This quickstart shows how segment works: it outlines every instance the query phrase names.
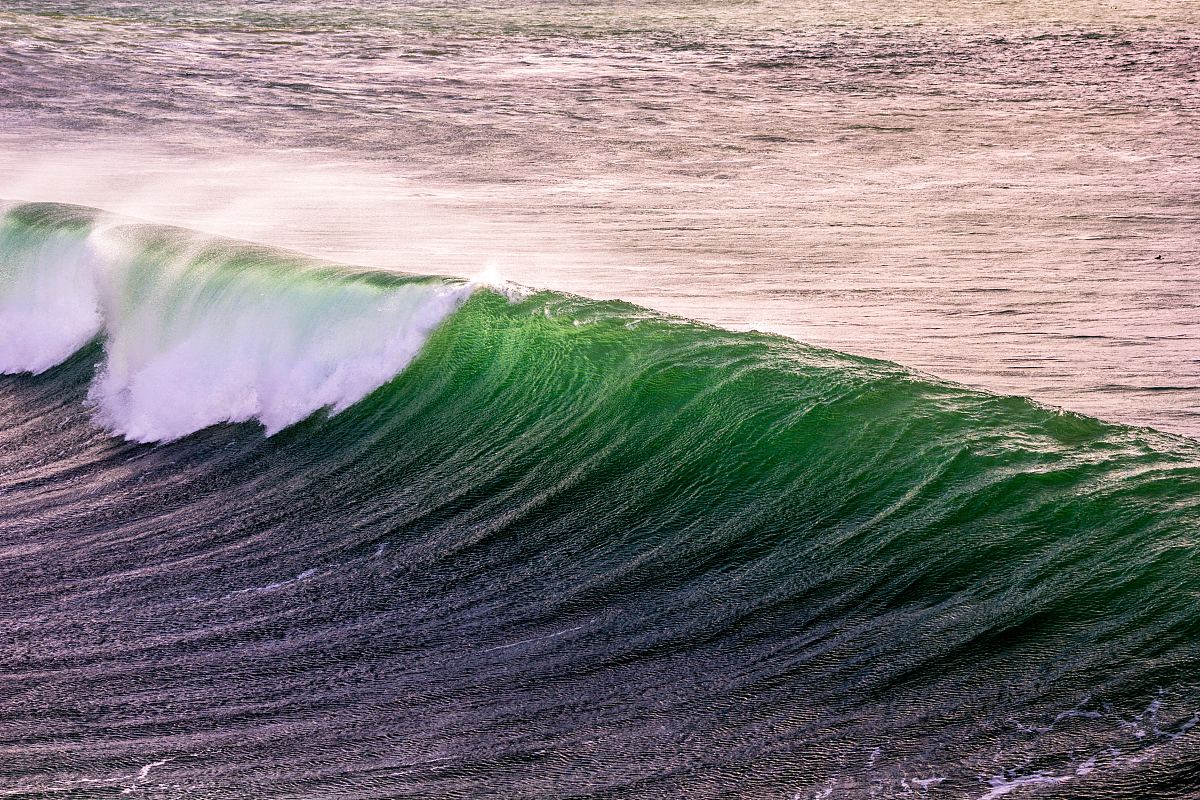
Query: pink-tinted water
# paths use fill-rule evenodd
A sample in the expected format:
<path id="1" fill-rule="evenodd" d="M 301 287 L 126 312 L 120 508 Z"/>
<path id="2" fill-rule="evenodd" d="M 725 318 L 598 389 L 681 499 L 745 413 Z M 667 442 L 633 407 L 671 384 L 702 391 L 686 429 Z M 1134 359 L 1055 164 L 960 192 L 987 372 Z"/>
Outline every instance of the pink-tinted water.
<path id="1" fill-rule="evenodd" d="M 9 3 L 0 12 L 0 197 L 78 202 L 358 263 L 418 272 L 471 275 L 490 269 L 520 283 L 626 300 L 727 326 L 775 331 L 820 345 L 893 360 L 942 377 L 1119 421 L 1200 437 L 1200 10 L 1189 2 L 1017 3 L 846 3 L 794 10 L 767 3 L 483 4 L 227 4 L 200 12 L 182 4 Z"/>

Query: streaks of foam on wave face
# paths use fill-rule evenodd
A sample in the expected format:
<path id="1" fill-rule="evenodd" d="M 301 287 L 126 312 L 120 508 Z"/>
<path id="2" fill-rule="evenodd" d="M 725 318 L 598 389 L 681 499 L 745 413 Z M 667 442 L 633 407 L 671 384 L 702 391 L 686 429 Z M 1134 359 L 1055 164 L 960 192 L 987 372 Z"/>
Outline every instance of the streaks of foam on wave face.
<path id="1" fill-rule="evenodd" d="M 100 331 L 101 324 L 95 280 L 97 257 L 88 240 L 90 216 L 82 210 L 64 206 L 28 205 L 11 210 L 0 218 L 0 373 L 42 372 L 66 359 Z"/>
<path id="2" fill-rule="evenodd" d="M 414 358 L 433 329 L 469 295 L 470 285 L 434 280 L 350 274 L 268 250 L 216 242 L 201 242 L 173 232 L 126 227 L 112 232 L 107 243 L 115 252 L 125 249 L 120 274 L 104 282 L 101 300 L 105 322 L 106 360 L 88 395 L 102 425 L 135 441 L 171 441 L 216 423 L 258 420 L 271 435 L 325 407 L 339 413 L 391 379 Z"/>

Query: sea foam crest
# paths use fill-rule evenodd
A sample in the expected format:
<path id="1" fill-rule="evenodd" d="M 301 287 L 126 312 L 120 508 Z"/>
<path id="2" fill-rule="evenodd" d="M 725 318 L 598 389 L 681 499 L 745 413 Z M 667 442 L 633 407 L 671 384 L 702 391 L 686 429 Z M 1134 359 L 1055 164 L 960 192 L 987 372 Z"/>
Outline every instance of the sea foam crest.
<path id="1" fill-rule="evenodd" d="M 88 241 L 87 228 L 77 224 L 62 224 L 46 228 L 18 214 L 9 213 L 0 217 L 0 373 L 40 373 L 60 363 L 78 350 L 99 332 L 102 325 L 95 282 L 98 264 L 96 254 Z"/>
<path id="2" fill-rule="evenodd" d="M 341 412 L 395 376 L 416 356 L 433 330 L 467 298 L 474 286 L 442 280 L 357 275 L 275 251 L 201 238 L 184 232 L 146 226 L 118 225 L 91 229 L 90 234 L 57 243 L 57 232 L 43 233 L 44 244 L 19 250 L 20 258 L 6 258 L 4 268 L 4 332 L 28 330 L 30 336 L 6 335 L 0 342 L 0 361 L 5 372 L 41 371 L 62 361 L 100 331 L 105 339 L 105 358 L 88 393 L 100 425 L 138 442 L 170 441 L 217 423 L 257 420 L 272 434 L 323 408 Z"/>

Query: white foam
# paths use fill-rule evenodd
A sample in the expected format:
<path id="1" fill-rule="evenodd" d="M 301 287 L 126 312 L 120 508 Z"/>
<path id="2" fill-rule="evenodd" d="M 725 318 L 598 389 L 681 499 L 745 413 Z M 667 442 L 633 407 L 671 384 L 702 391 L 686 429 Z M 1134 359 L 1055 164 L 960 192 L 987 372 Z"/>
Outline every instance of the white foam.
<path id="1" fill-rule="evenodd" d="M 107 359 L 89 394 L 102 425 L 137 442 L 170 441 L 216 423 L 258 420 L 271 435 L 323 408 L 341 412 L 395 376 L 414 358 L 434 328 L 460 303 L 464 290 L 439 284 L 409 284 L 382 292 L 358 285 L 331 285 L 304 297 L 230 294 L 184 319 L 168 319 L 157 303 L 130 317 L 107 324 Z"/>
<path id="2" fill-rule="evenodd" d="M 62 231 L 33 242 L 4 241 L 0 250 L 0 373 L 40 373 L 64 361 L 100 331 L 101 321 L 94 278 L 97 257 L 88 240 L 81 233 Z"/>
<path id="3" fill-rule="evenodd" d="M 0 267 L 0 371 L 38 373 L 66 359 L 100 331 L 105 337 L 105 360 L 87 395 L 100 425 L 139 443 L 171 441 L 220 422 L 259 421 L 270 435 L 323 409 L 341 412 L 393 378 L 414 359 L 434 329 L 467 298 L 476 285 L 434 280 L 405 282 L 361 279 L 285 254 L 249 251 L 244 247 L 152 228 L 112 225 L 95 229 L 90 236 L 48 233 L 37 246 L 14 248 Z"/>
<path id="4" fill-rule="evenodd" d="M 994 800 L 1015 791 L 1032 786 L 1040 786 L 1061 784 L 1072 780 L 1075 776 L 1071 775 L 1059 776 L 1040 772 L 1029 775 L 1017 776 L 1010 778 L 1003 775 L 995 776 L 989 779 L 990 790 L 979 798 L 979 800 Z"/>

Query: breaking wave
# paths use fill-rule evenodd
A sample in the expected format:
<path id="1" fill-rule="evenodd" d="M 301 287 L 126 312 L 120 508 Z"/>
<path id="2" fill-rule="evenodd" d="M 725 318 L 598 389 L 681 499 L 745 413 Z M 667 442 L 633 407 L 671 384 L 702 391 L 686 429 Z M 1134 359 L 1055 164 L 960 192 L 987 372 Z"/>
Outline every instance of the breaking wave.
<path id="1" fill-rule="evenodd" d="M 365 273 L 183 231 L 114 221 L 82 208 L 28 204 L 8 210 L 0 229 L 0 363 L 12 376 L 0 378 L 0 753 L 0 789 L 17 796 L 147 791 L 163 797 L 1018 797 L 1193 797 L 1200 786 L 1195 728 L 1200 717 L 1200 444 L 928 380 L 894 365 L 813 348 L 781 337 L 723 331 L 622 304 L 533 291 L 510 297 L 465 282 Z"/>
<path id="2" fill-rule="evenodd" d="M 415 356 L 432 330 L 467 297 L 471 287 L 447 280 L 353 273 L 286 254 L 166 228 L 97 221 L 97 215 L 85 209 L 53 205 L 24 205 L 9 212 L 0 223 L 0 333 L 0 370 L 39 373 L 65 360 L 98 333 L 104 337 L 105 361 L 89 395 L 102 425 L 130 439 L 143 442 L 173 440 L 217 423 L 257 420 L 272 434 L 324 408 L 341 412 L 392 378 Z"/>

